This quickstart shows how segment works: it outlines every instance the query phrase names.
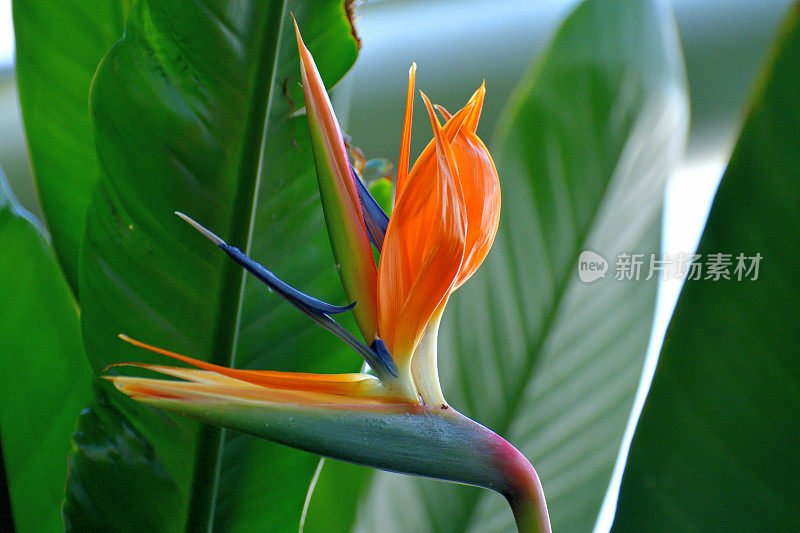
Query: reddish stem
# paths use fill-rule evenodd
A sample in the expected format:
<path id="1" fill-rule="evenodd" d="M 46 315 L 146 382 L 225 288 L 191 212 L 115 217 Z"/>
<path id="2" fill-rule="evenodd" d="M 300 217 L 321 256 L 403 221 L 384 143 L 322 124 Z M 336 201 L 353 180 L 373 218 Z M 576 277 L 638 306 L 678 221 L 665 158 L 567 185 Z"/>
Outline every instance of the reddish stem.
<path id="1" fill-rule="evenodd" d="M 550 521 L 542 486 L 535 470 L 526 457 L 513 446 L 501 437 L 495 435 L 494 446 L 497 452 L 498 470 L 504 473 L 504 481 L 505 487 L 500 491 L 508 501 L 514 515 L 519 533 L 551 533 Z"/>

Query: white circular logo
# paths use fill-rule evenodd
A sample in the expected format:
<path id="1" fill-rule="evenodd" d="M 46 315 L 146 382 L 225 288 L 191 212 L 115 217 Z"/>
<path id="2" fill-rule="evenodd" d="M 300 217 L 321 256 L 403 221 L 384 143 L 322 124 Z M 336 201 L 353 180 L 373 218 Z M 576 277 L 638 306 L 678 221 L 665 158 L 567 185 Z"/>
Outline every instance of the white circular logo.
<path id="1" fill-rule="evenodd" d="M 582 282 L 589 283 L 596 281 L 597 279 L 604 278 L 605 274 L 608 269 L 608 263 L 602 256 L 592 251 L 587 250 L 580 253 L 578 264 L 578 274 L 579 278 Z"/>

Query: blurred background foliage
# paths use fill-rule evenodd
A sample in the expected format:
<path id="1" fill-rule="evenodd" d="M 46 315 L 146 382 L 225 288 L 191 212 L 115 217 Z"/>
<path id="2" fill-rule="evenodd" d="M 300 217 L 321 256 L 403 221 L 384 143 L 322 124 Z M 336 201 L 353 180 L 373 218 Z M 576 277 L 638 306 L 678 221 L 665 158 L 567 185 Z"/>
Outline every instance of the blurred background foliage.
<path id="1" fill-rule="evenodd" d="M 798 464 L 783 457 L 796 441 L 796 405 L 781 401 L 798 386 L 796 348 L 787 349 L 797 326 L 784 322 L 798 307 L 785 276 L 797 258 L 780 247 L 796 240 L 797 161 L 787 157 L 796 145 L 797 37 L 793 18 L 781 35 L 788 43 L 772 77 L 763 73 L 790 0 L 676 0 L 669 2 L 586 0 L 435 1 L 377 0 L 358 4 L 359 59 L 332 93 L 344 129 L 367 156 L 397 161 L 408 64 L 418 62 L 418 87 L 453 112 L 485 78 L 488 90 L 479 133 L 494 151 L 504 188 L 504 220 L 495 249 L 481 272 L 454 300 L 442 332 L 443 384 L 453 405 L 507 436 L 529 456 L 543 478 L 557 532 L 610 528 L 628 446 L 634 441 L 615 531 L 637 531 L 656 523 L 665 530 L 712 530 L 744 524 L 727 498 L 749 499 L 750 526 L 776 530 L 799 523 L 793 491 Z M 57 397 L 65 400 L 48 436 L 29 450 L 19 436 L 35 434 L 36 427 L 3 433 L 3 454 L 12 454 L 19 530 L 54 530 L 66 466 L 51 450 L 69 448 L 61 437 L 74 427 L 72 412 L 87 406 L 72 446 L 65 516 L 72 530 L 131 530 L 148 526 L 141 509 L 148 508 L 165 531 L 206 521 L 220 531 L 295 530 L 317 458 L 233 433 L 223 437 L 222 472 L 197 491 L 203 459 L 181 454 L 165 442 L 175 422 L 108 399 L 89 385 L 86 354 L 96 367 L 142 354 L 118 347 L 113 335 L 130 322 L 129 332 L 203 357 L 220 357 L 218 336 L 237 332 L 223 316 L 232 302 L 204 302 L 203 321 L 186 324 L 182 304 L 147 291 L 154 277 L 188 280 L 193 271 L 205 273 L 181 290 L 199 296 L 203 278 L 228 287 L 239 279 L 207 250 L 188 268 L 177 255 L 148 274 L 137 271 L 137 252 L 155 253 L 150 243 L 188 235 L 146 201 L 147 179 L 138 183 L 130 171 L 148 167 L 150 180 L 178 183 L 169 166 L 135 152 L 138 138 L 154 139 L 147 117 L 137 117 L 119 94 L 109 68 L 93 95 L 94 121 L 77 126 L 89 94 L 63 90 L 64 73 L 49 69 L 47 107 L 33 106 L 27 120 L 98 129 L 102 187 L 113 188 L 120 206 L 136 205 L 130 225 L 159 237 L 122 246 L 103 232 L 115 215 L 94 200 L 81 256 L 75 248 L 83 224 L 56 206 L 47 215 L 75 225 L 64 238 L 50 229 L 60 262 L 30 219 L 43 217 L 28 161 L 11 54 L 0 52 L 0 163 L 20 204 L 5 188 L 0 196 L 1 288 L 15 320 L 4 320 L 5 354 L 43 353 L 22 377 L 7 356 L 0 367 L 9 384 L 22 388 L 1 405 L 5 428 L 19 410 L 46 413 Z M 264 154 L 274 165 L 263 170 L 256 205 L 252 255 L 322 298 L 341 298 L 313 188 L 303 122 L 285 118 L 300 102 L 293 45 L 283 40 L 275 60 Z M 328 461 L 307 504 L 306 531 L 497 531 L 511 528 L 511 517 L 496 494 L 375 472 Z M 734 284 L 690 284 L 680 302 L 648 404 L 644 400 L 681 283 L 608 284 L 594 290 L 573 280 L 576 253 L 587 246 L 611 257 L 623 250 L 691 252 L 698 243 L 712 197 L 748 112 L 752 112 L 700 245 L 703 253 L 770 250 L 777 269 L 749 293 Z M 246 281 L 236 348 L 239 366 L 301 371 L 355 371 L 359 361 L 333 345 L 320 360 L 316 346 L 333 344 L 285 307 L 264 301 L 260 286 Z M 337 80 L 354 61 L 353 44 L 338 2 L 326 2 L 308 36 L 327 81 Z M 119 35 L 130 2 L 113 2 L 108 12 L 91 11 L 104 29 L 70 41 L 85 49 L 82 84 L 94 74 L 92 64 Z M 221 181 L 210 187 L 227 200 L 196 206 L 235 239 L 246 234 Z M 85 267 L 108 259 L 143 289 L 120 291 L 114 279 Z M 74 371 L 75 387 L 57 379 L 37 380 L 52 359 Z M 219 139 L 245 146 L 250 123 L 240 132 L 220 119 Z M 739 402 L 723 419 L 682 405 L 720 405 Z M 220 439 L 213 431 L 199 438 L 192 426 L 178 428 L 183 444 Z M 43 334 L 19 340 L 46 311 L 53 313 Z M 75 292 L 81 267 L 80 317 L 60 274 L 63 270 Z M 258 102 L 259 80 L 247 74 L 238 86 Z M 413 129 L 412 158 L 430 138 L 426 127 Z M 553 173 L 548 141 L 558 137 L 561 174 Z M 79 11 L 61 30 L 75 38 L 85 20 Z M 195 516 L 203 498 L 217 504 L 216 516 Z M 290 8 L 303 21 L 304 2 L 282 4 L 282 25 Z M 34 159 L 50 147 L 43 137 L 29 143 Z M 153 87 L 130 70 L 124 86 Z M 92 203 L 91 187 L 75 188 L 79 201 Z M 42 9 L 34 22 L 67 20 Z M 40 490 L 48 495 L 32 505 L 21 494 Z M 692 121 L 684 157 L 681 153 L 687 130 L 687 88 Z M 48 192 L 59 187 L 58 157 L 52 172 Z M 144 40 L 161 39 L 157 31 L 144 24 Z M 643 405 L 642 432 L 633 438 L 634 424 Z M 126 144 L 117 124 L 134 124 Z M 184 159 L 197 165 L 203 144 Z M 763 361 L 768 375 L 751 385 Z M 696 427 L 706 427 L 705 439 L 693 438 Z M 174 190 L 169 204 L 188 200 Z M 486 390 L 502 391 L 495 399 L 482 398 Z M 17 268 L 27 272 L 22 285 L 14 276 Z M 212 340 L 196 329 L 218 330 Z M 10 15 L 1 24 L 10 40 Z M 562 202 L 578 206 L 565 216 Z M 702 346 L 706 330 L 718 333 Z M 681 429 L 663 422 L 674 415 Z M 757 206 L 745 222 L 738 215 Z M 751 91 L 761 71 L 760 92 Z M 767 455 L 753 456 L 753 444 Z"/>
<path id="2" fill-rule="evenodd" d="M 367 154 L 396 161 L 400 143 L 386 132 L 397 132 L 402 125 L 402 114 L 396 106 L 404 96 L 406 70 L 412 60 L 421 65 L 420 80 L 444 107 L 457 107 L 471 88 L 485 78 L 489 87 L 480 131 L 491 132 L 510 93 L 526 65 L 544 45 L 578 0 L 512 0 L 500 3 L 478 0 L 372 0 L 360 3 L 357 11 L 359 36 L 362 44 L 358 62 L 335 90 L 339 118 Z M 684 53 L 692 112 L 687 165 L 696 167 L 711 160 L 717 162 L 716 168 L 706 168 L 712 182 L 720 177 L 722 162 L 730 152 L 743 117 L 746 95 L 791 0 L 672 0 L 672 5 Z M 21 204 L 39 217 L 41 213 L 30 174 L 14 76 L 10 0 L 2 1 L 2 39 L 0 58 L 0 162 Z M 417 153 L 427 141 L 427 133 L 416 129 L 411 152 Z"/>

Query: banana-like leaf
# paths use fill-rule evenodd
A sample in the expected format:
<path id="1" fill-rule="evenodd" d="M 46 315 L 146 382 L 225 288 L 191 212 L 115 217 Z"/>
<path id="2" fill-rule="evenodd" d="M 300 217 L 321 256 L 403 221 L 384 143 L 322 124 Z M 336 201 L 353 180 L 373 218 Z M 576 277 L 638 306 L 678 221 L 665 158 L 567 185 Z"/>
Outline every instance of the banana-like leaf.
<path id="1" fill-rule="evenodd" d="M 490 148 L 495 157 L 502 189 L 501 225 L 492 251 L 477 275 L 450 299 L 440 334 L 440 361 L 443 392 L 454 407 L 507 438 L 529 458 L 542 479 L 554 531 L 586 531 L 593 527 L 613 469 L 646 352 L 654 309 L 657 275 L 648 281 L 646 265 L 638 281 L 614 280 L 618 253 L 658 253 L 664 180 L 681 159 L 687 131 L 688 107 L 681 53 L 671 12 L 658 1 L 587 0 L 565 21 L 552 42 L 527 71 L 509 103 Z M 378 472 L 365 489 L 365 500 L 319 497 L 334 504 L 333 508 L 318 508 L 312 496 L 305 531 L 325 531 L 327 513 L 348 514 L 357 531 L 512 531 L 514 521 L 503 499 L 487 491 Z M 608 261 L 605 277 L 586 284 L 577 277 L 579 256 L 590 249 Z M 323 467 L 316 492 L 337 485 Z M 341 480 L 352 468 L 337 464 L 331 474 Z M 361 131 L 350 131 L 356 144 Z"/>
<path id="2" fill-rule="evenodd" d="M 288 11 L 294 10 L 312 52 L 326 45 L 317 58 L 330 85 L 351 65 L 357 50 L 343 2 L 327 1 L 313 7 L 289 2 L 242 2 L 220 1 L 140 2 L 132 9 L 123 40 L 102 60 L 92 88 L 91 106 L 102 173 L 87 216 L 80 277 L 83 332 L 90 360 L 96 371 L 115 361 L 164 361 L 120 342 L 116 337 L 121 332 L 161 346 L 225 365 L 232 363 L 240 321 L 246 327 L 272 313 L 292 319 L 271 324 L 275 332 L 253 330 L 253 345 L 267 340 L 270 349 L 260 354 L 240 337 L 238 364 L 272 369 L 287 365 L 310 365 L 330 356 L 312 369 L 322 371 L 347 349 L 330 337 L 331 349 L 318 339 L 330 334 L 311 330 L 298 312 L 254 282 L 241 303 L 243 270 L 174 215 L 175 209 L 189 214 L 239 248 L 246 249 L 252 228 L 255 256 L 279 273 L 296 265 L 312 273 L 309 284 L 295 283 L 306 291 L 331 300 L 341 297 L 334 269 L 314 188 L 313 159 L 295 135 L 305 118 L 289 119 L 291 102 L 303 102 L 296 83 L 298 70 L 296 48 L 288 61 L 291 40 L 280 38 L 280 32 L 292 31 Z M 236 530 L 252 523 L 273 524 L 280 530 L 294 530 L 300 515 L 277 510 L 283 500 L 303 499 L 308 479 L 301 464 L 268 461 L 284 452 L 247 436 L 221 434 L 217 429 L 161 420 L 151 408 L 134 407 L 110 395 L 141 439 L 154 447 L 153 460 L 160 463 L 178 488 L 180 516 L 175 523 L 191 530 L 213 524 L 220 530 Z M 258 253 L 262 236 L 280 243 L 281 261 L 268 261 Z M 260 159 L 262 188 L 256 223 L 252 224 Z M 70 475 L 74 481 L 90 466 L 84 456 Z M 138 506 L 141 502 L 107 500 L 106 505 Z M 121 530 L 142 529 L 133 521 L 116 525 Z M 357 367 L 356 354 L 338 360 Z M 86 510 L 69 506 L 66 512 L 79 516 Z M 115 444 L 113 433 L 95 440 Z M 144 483 L 142 476 L 131 476 L 132 483 Z M 94 468 L 95 477 L 112 471 Z M 86 452 L 78 446 L 73 459 Z M 152 524 L 170 530 L 172 524 Z"/>
<path id="3" fill-rule="evenodd" d="M 98 391 L 95 403 L 82 412 L 73 436 L 73 449 L 68 459 L 69 485 L 63 502 L 65 531 L 95 532 L 124 531 L 178 531 L 183 522 L 182 495 L 174 480 L 158 458 L 151 442 L 131 423 L 129 418 L 110 401 L 102 391 Z"/>
<path id="4" fill-rule="evenodd" d="M 250 255 L 296 287 L 326 301 L 347 304 L 331 251 L 320 201 L 306 116 L 288 117 L 304 105 L 297 48 L 291 24 L 285 22 L 270 103 L 253 237 Z M 220 531 L 248 531 L 247 523 L 259 523 L 272 532 L 293 532 L 297 530 L 309 482 L 319 460 L 317 456 L 238 433 L 228 431 L 222 466 L 215 528 Z M 325 373 L 358 371 L 363 360 L 333 335 L 321 329 L 292 307 L 266 291 L 262 283 L 249 277 L 246 281 L 236 364 L 243 368 Z M 309 3 L 297 0 L 287 2 L 283 16 L 289 21 L 289 10 L 293 13 L 327 86 L 331 87 L 355 61 L 358 49 L 342 1 L 332 0 Z M 341 314 L 336 318 L 358 336 L 352 316 Z"/>
<path id="5" fill-rule="evenodd" d="M 0 317 L 0 437 L 11 503 L 10 518 L 18 531 L 55 531 L 62 529 L 60 508 L 67 468 L 65 457 L 70 448 L 70 438 L 78 415 L 91 397 L 90 371 L 83 352 L 77 308 L 50 246 L 32 218 L 17 205 L 0 171 L 0 291 L 3 301 Z"/>
<path id="6" fill-rule="evenodd" d="M 13 0 L 14 33 L 16 41 L 16 72 L 21 108 L 32 166 L 44 214 L 48 224 L 55 251 L 73 291 L 78 289 L 79 252 L 86 213 L 94 186 L 100 175 L 94 144 L 94 129 L 88 111 L 90 85 L 99 61 L 122 35 L 131 0 L 104 0 L 89 2 L 74 0 L 57 2 Z"/>
<path id="7" fill-rule="evenodd" d="M 702 279 L 687 279 L 666 336 L 652 385 L 637 427 L 622 482 L 613 531 L 795 531 L 800 529 L 800 460 L 796 449 L 800 438 L 800 347 L 800 285 L 796 273 L 800 258 L 800 151 L 800 5 L 794 4 L 773 55 L 754 92 L 745 125 L 718 190 L 697 252 Z M 715 260 L 713 254 L 731 254 L 719 257 L 730 279 L 718 278 L 706 267 Z"/>

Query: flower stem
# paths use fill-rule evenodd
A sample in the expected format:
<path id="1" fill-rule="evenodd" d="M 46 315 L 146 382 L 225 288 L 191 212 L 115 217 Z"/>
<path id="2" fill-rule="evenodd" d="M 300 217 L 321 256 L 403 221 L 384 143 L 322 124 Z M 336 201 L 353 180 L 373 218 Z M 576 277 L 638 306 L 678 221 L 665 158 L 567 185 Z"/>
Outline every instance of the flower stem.
<path id="1" fill-rule="evenodd" d="M 521 533 L 551 533 L 549 517 L 545 501 L 544 494 L 535 471 L 531 468 L 532 478 L 530 483 L 522 490 L 512 495 L 507 495 L 506 497 L 513 512 L 518 531 Z"/>
<path id="2" fill-rule="evenodd" d="M 543 489 L 537 474 L 534 468 L 525 456 L 509 443 L 497 435 L 494 444 L 497 451 L 496 459 L 500 462 L 499 468 L 504 474 L 504 489 L 499 491 L 504 495 L 512 510 L 519 533 L 551 533 L 551 527 Z"/>

